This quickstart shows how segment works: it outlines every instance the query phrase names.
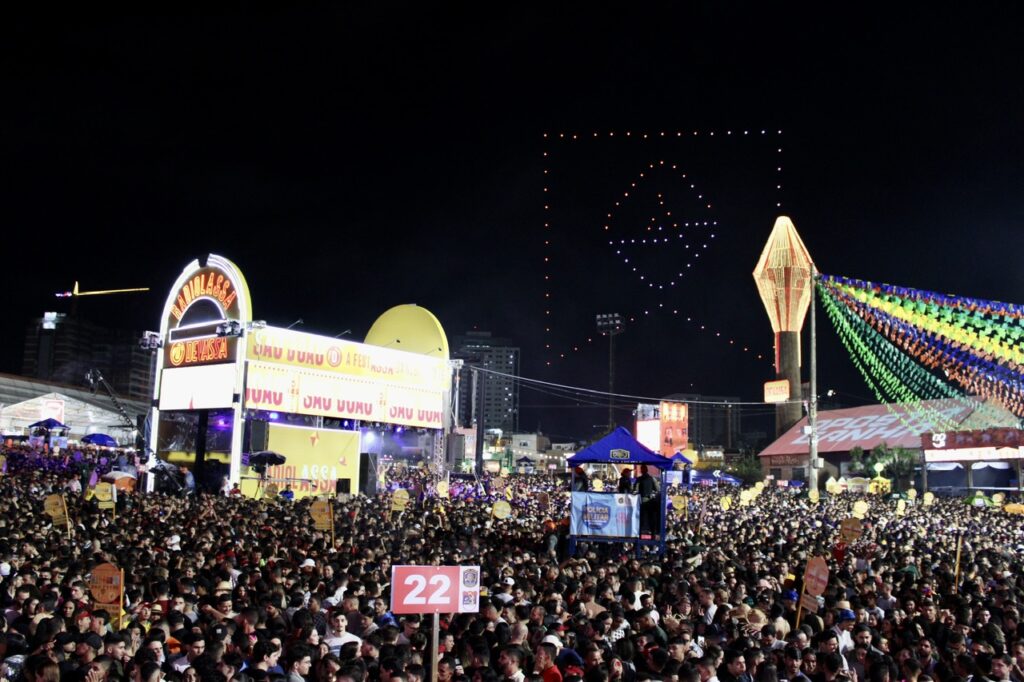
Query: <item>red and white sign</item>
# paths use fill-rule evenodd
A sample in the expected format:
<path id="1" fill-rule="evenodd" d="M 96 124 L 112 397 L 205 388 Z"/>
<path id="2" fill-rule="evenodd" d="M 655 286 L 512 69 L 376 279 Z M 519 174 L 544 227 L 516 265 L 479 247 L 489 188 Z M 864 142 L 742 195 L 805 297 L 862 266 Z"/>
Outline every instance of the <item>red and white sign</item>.
<path id="1" fill-rule="evenodd" d="M 474 613 L 479 611 L 480 587 L 481 574 L 479 566 L 404 566 L 392 566 L 391 595 L 391 612 L 395 614 L 430 613 Z"/>
<path id="2" fill-rule="evenodd" d="M 790 398 L 790 384 L 788 379 L 777 380 L 765 382 L 764 387 L 764 403 L 779 403 L 788 401 Z"/>

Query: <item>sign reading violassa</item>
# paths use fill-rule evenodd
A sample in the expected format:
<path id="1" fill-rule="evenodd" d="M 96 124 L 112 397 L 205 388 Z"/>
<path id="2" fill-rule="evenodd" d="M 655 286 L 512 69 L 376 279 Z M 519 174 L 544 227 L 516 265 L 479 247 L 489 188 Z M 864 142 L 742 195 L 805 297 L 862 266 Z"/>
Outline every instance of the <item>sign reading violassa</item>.
<path id="1" fill-rule="evenodd" d="M 639 497 L 635 495 L 583 492 L 573 492 L 572 496 L 571 511 L 571 533 L 575 535 L 611 537 L 635 537 L 639 531 L 639 516 L 640 504 Z"/>

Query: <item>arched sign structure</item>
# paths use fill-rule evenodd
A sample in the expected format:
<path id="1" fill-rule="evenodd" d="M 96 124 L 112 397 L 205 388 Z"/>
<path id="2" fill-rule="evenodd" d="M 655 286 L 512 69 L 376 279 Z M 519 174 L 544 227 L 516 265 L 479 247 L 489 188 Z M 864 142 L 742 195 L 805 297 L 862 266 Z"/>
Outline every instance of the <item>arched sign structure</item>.
<path id="1" fill-rule="evenodd" d="M 338 487 L 356 490 L 361 453 L 368 447 L 360 442 L 360 424 L 390 424 L 441 434 L 450 421 L 451 369 L 445 332 L 431 312 L 413 305 L 397 306 L 383 314 L 364 343 L 271 326 L 253 319 L 252 301 L 245 278 L 235 263 L 213 254 L 189 263 L 172 286 L 162 311 L 160 332 L 161 348 L 156 361 L 149 447 L 152 452 L 186 464 L 193 455 L 197 484 L 220 482 L 205 470 L 208 433 L 215 442 L 216 457 L 229 465 L 222 473 L 233 483 L 252 484 L 255 494 L 268 494 L 264 483 L 295 483 L 295 497 L 334 493 Z M 276 450 L 287 456 L 287 463 L 256 471 L 242 464 L 242 450 Z M 262 436 L 254 435 L 258 421 Z M 349 485 L 335 486 L 347 478 Z"/>

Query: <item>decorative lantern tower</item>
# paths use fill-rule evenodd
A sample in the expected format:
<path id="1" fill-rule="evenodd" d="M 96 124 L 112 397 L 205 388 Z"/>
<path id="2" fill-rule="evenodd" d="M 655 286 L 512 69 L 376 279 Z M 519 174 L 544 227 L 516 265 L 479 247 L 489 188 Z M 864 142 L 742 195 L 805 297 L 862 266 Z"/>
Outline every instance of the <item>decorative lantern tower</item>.
<path id="1" fill-rule="evenodd" d="M 776 405 L 776 437 L 780 436 L 801 418 L 800 334 L 812 297 L 812 276 L 816 268 L 790 218 L 781 215 L 776 221 L 753 274 L 761 298 L 770 319 L 775 336 L 775 357 L 776 379 L 789 381 L 789 401 Z"/>

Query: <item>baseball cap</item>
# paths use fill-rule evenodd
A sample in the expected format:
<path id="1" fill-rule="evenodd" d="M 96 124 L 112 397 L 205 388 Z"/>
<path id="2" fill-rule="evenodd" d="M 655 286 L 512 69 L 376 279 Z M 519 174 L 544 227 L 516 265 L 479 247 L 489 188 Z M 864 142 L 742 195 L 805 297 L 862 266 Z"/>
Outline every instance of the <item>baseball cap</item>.
<path id="1" fill-rule="evenodd" d="M 792 589 L 787 589 L 782 592 L 782 599 L 786 600 L 795 601 L 798 599 L 798 594 L 796 590 Z"/>
<path id="2" fill-rule="evenodd" d="M 316 565 L 314 559 L 308 558 L 301 563 L 300 568 L 312 568 Z"/>
<path id="3" fill-rule="evenodd" d="M 514 578 L 510 577 L 505 577 L 503 581 L 505 585 L 514 586 L 515 582 Z"/>
<path id="4" fill-rule="evenodd" d="M 856 617 L 853 611 L 849 609 L 840 609 L 839 611 L 838 618 L 839 622 L 847 621 L 856 620 Z"/>

